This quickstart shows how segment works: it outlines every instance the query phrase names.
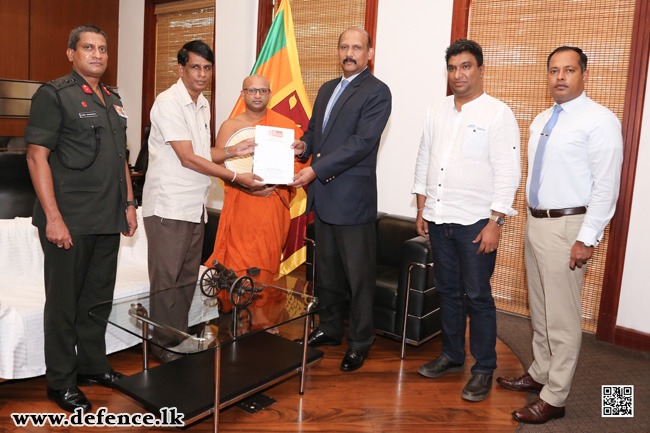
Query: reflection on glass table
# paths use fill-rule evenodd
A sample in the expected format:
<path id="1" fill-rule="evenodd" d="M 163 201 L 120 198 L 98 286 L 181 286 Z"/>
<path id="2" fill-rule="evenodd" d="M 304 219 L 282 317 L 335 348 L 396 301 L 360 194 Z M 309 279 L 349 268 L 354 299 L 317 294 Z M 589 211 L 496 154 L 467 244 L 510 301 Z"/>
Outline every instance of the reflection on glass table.
<path id="1" fill-rule="evenodd" d="M 294 374 L 300 374 L 299 394 L 304 394 L 304 378 L 306 367 L 319 362 L 323 352 L 306 346 L 309 329 L 309 315 L 324 307 L 314 295 L 312 284 L 302 279 L 289 276 L 280 276 L 271 283 L 259 281 L 244 272 L 233 272 L 225 269 L 207 272 L 195 287 L 183 288 L 172 287 L 155 293 L 130 296 L 100 303 L 90 309 L 91 316 L 98 320 L 107 322 L 143 339 L 143 372 L 119 380 L 115 387 L 139 401 L 150 411 L 155 412 L 163 407 L 176 407 L 184 416 L 185 425 L 209 414 L 214 414 L 214 431 L 217 431 L 219 410 Z M 175 342 L 165 348 L 169 351 L 186 356 L 169 363 L 149 369 L 148 343 L 157 344 L 156 335 L 164 335 Z M 280 336 L 279 326 L 301 319 L 305 322 L 300 344 Z M 190 305 L 176 304 L 174 300 L 182 290 L 189 290 Z M 240 368 L 244 365 L 250 365 L 243 375 Z"/>

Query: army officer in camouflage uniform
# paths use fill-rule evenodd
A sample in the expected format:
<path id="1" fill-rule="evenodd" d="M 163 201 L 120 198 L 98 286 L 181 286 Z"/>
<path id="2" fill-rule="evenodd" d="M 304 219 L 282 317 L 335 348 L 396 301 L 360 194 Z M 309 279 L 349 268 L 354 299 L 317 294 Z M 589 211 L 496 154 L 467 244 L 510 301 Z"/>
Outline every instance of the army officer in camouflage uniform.
<path id="1" fill-rule="evenodd" d="M 101 29 L 93 25 L 82 25 L 71 31 L 67 52 L 73 71 L 66 76 L 43 85 L 33 96 L 29 121 L 25 131 L 25 139 L 28 144 L 28 165 L 37 196 L 32 223 L 38 228 L 45 259 L 44 267 L 46 299 L 44 317 L 47 395 L 63 409 L 72 412 L 79 407 L 86 411 L 91 410 L 91 404 L 76 385 L 98 384 L 110 387 L 122 375 L 112 369 L 106 356 L 105 341 L 105 328 L 88 317 L 88 309 L 99 302 L 112 299 L 115 281 L 120 233 L 132 237 L 137 227 L 136 214 L 126 156 L 126 115 L 119 96 L 101 83 L 100 79 L 107 67 L 107 37 Z M 108 307 L 103 313 L 107 317 L 110 311 Z"/>

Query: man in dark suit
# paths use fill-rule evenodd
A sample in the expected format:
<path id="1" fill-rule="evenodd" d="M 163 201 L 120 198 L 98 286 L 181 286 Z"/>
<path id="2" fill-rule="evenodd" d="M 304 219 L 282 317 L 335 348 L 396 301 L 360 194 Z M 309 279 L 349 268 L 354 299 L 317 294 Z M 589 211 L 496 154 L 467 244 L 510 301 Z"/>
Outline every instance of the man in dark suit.
<path id="1" fill-rule="evenodd" d="M 352 371 L 361 367 L 374 340 L 373 307 L 375 286 L 377 197 L 376 174 L 377 155 L 381 136 L 391 112 L 391 93 L 387 86 L 371 74 L 367 66 L 374 53 L 368 33 L 358 28 L 351 28 L 341 34 L 338 45 L 338 58 L 344 77 L 325 82 L 318 92 L 308 130 L 296 148 L 304 149 L 299 158 L 305 159 L 312 155 L 312 164 L 299 172 L 290 186 L 298 187 L 309 185 L 306 211 L 315 210 L 315 236 L 318 243 L 318 253 L 316 257 L 316 278 L 319 284 L 317 295 L 325 305 L 333 306 L 320 313 L 320 325 L 309 337 L 309 346 L 340 345 L 344 330 L 343 323 L 349 309 L 348 350 L 341 365 L 342 371 Z"/>

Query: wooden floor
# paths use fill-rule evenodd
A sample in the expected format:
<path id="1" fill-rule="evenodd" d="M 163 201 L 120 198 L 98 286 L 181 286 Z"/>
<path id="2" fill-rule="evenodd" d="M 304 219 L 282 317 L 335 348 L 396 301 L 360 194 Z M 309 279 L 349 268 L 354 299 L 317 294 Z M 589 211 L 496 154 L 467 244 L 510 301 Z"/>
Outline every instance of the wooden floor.
<path id="1" fill-rule="evenodd" d="M 325 355 L 321 364 L 310 369 L 307 374 L 306 391 L 302 398 L 298 393 L 298 378 L 294 377 L 267 390 L 265 394 L 277 400 L 276 404 L 251 416 L 236 406 L 221 410 L 220 431 L 237 432 L 470 432 L 478 431 L 501 432 L 514 432 L 518 424 L 510 416 L 511 411 L 525 404 L 526 394 L 508 391 L 494 384 L 489 398 L 477 404 L 462 400 L 460 396 L 463 387 L 471 375 L 469 369 L 474 361 L 468 353 L 466 372 L 452 374 L 436 379 L 429 379 L 417 374 L 418 367 L 438 355 L 442 346 L 439 336 L 418 348 L 407 346 L 406 360 L 399 359 L 400 346 L 398 342 L 378 336 L 369 357 L 361 370 L 344 373 L 338 368 L 347 346 L 323 348 Z M 42 433 L 47 431 L 74 432 L 172 432 L 181 430 L 173 428 L 150 429 L 133 427 L 73 428 L 15 427 L 9 414 L 19 412 L 61 412 L 57 405 L 46 398 L 44 376 L 38 378 L 0 383 L 0 432 L 16 431 Z M 119 392 L 97 386 L 82 388 L 93 404 L 93 411 L 105 405 L 110 413 L 141 413 L 146 412 L 138 403 Z M 141 370 L 141 352 L 134 348 L 109 356 L 114 369 L 129 375 Z M 499 339 L 497 346 L 499 366 L 494 376 L 521 374 L 521 365 L 509 349 Z M 187 431 L 194 433 L 212 431 L 213 419 L 209 417 L 190 426 Z M 283 327 L 280 332 L 287 338 L 298 336 L 299 328 Z"/>

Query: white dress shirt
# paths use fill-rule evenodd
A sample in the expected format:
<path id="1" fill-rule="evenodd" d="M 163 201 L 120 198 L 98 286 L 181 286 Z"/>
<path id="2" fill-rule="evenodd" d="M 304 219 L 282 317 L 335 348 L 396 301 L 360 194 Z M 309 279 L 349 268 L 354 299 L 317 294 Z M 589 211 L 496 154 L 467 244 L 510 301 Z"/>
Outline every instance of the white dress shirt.
<path id="1" fill-rule="evenodd" d="M 559 114 L 558 120 L 547 141 L 541 173 L 541 183 L 539 191 L 539 209 L 560 209 L 584 206 L 588 207 L 583 224 L 577 239 L 589 245 L 596 245 L 602 238 L 604 230 L 614 213 L 619 191 L 623 151 L 621 125 L 618 119 L 610 110 L 587 97 L 584 91 L 581 96 L 568 102 L 561 104 L 562 110 Z M 532 167 L 541 131 L 552 114 L 553 106 L 538 115 L 530 126 L 530 136 L 528 150 L 529 167 Z M 531 172 L 529 171 L 526 188 L 528 198 Z"/>
<path id="2" fill-rule="evenodd" d="M 512 110 L 502 102 L 484 93 L 480 97 L 463 105 L 460 113 L 456 109 L 453 95 L 432 104 L 426 115 L 415 171 L 415 180 L 412 193 L 427 196 L 422 218 L 433 223 L 454 223 L 468 225 L 490 216 L 491 210 L 511 216 L 517 213 L 512 206 L 521 177 L 520 161 L 521 157 L 519 128 Z"/>
<path id="3" fill-rule="evenodd" d="M 149 151 L 149 163 L 143 193 L 143 217 L 155 215 L 159 217 L 190 222 L 199 223 L 203 214 L 211 181 L 208 176 L 182 166 L 180 160 L 169 142 L 176 141 L 191 141 L 193 150 L 196 155 L 211 161 L 210 142 L 210 113 L 208 101 L 201 93 L 196 104 L 194 103 L 180 77 L 178 82 L 158 95 L 151 110 L 150 116 L 152 127 L 148 143 Z"/>

